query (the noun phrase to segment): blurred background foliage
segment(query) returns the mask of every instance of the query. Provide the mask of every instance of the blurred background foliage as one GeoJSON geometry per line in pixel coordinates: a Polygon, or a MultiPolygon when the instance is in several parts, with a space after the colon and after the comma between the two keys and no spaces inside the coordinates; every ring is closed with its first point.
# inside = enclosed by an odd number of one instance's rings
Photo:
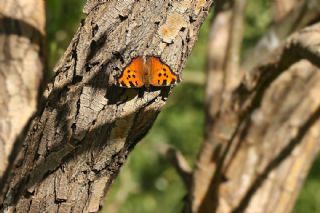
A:
{"type": "MultiPolygon", "coordinates": [[[[184,82],[174,89],[166,106],[160,114],[149,134],[138,144],[117,178],[107,199],[103,212],[114,213],[160,213],[164,212],[169,213],[181,212],[184,197],[186,192],[181,180],[173,168],[161,154],[162,144],[169,144],[178,148],[186,157],[190,164],[194,165],[198,150],[203,140],[204,115],[203,110],[205,69],[208,37],[210,25],[210,16],[203,25],[197,42],[184,72],[184,82]]],[[[64,52],[79,24],[80,19],[84,17],[82,10],[84,0],[47,0],[47,31],[49,55],[48,54],[49,70],[53,69],[54,65],[64,52]]],[[[245,54],[247,49],[254,44],[270,25],[271,19],[269,0],[250,0],[247,10],[243,54],[245,54]]],[[[320,212],[320,158],[314,164],[298,199],[294,213],[313,213],[320,212]]]]}

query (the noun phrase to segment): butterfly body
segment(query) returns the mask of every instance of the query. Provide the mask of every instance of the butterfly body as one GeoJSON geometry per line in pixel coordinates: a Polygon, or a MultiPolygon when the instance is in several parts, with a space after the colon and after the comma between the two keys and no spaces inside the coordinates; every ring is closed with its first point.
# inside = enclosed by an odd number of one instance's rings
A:
{"type": "Polygon", "coordinates": [[[179,76],[172,71],[170,67],[161,61],[158,57],[151,56],[147,57],[146,61],[141,57],[134,58],[125,68],[120,76],[117,80],[117,85],[121,87],[128,88],[139,88],[144,86],[148,88],[151,85],[157,87],[170,86],[176,84],[179,80],[179,76]]]}

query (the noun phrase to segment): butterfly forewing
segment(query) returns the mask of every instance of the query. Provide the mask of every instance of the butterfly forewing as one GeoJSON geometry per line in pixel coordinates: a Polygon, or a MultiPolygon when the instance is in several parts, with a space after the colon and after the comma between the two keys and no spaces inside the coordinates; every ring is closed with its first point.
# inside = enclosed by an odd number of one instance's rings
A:
{"type": "Polygon", "coordinates": [[[169,86],[175,84],[178,80],[178,76],[171,70],[169,66],[162,62],[159,58],[153,56],[148,58],[149,74],[149,84],[153,85],[154,86],[169,86]]]}
{"type": "Polygon", "coordinates": [[[118,86],[128,88],[138,88],[143,86],[144,84],[144,75],[145,71],[144,66],[144,61],[142,57],[139,57],[135,58],[130,62],[128,66],[126,66],[121,75],[118,79],[117,82],[118,86]]]}

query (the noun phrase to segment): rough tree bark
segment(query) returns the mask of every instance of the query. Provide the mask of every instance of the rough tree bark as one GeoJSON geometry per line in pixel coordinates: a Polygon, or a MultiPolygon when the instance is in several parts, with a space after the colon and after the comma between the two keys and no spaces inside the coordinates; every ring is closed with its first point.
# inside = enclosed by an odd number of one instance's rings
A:
{"type": "MultiPolygon", "coordinates": [[[[320,25],[316,24],[292,35],[278,50],[273,52],[272,57],[268,53],[264,63],[253,70],[247,70],[240,66],[238,70],[246,72],[237,86],[232,83],[238,81],[223,81],[229,74],[230,70],[226,69],[225,63],[236,63],[229,59],[228,48],[234,42],[238,43],[242,40],[237,38],[231,42],[230,29],[234,23],[230,11],[218,11],[213,23],[209,57],[206,99],[206,112],[207,118],[205,139],[192,175],[193,186],[190,190],[188,206],[188,211],[205,213],[214,212],[290,212],[309,168],[319,150],[320,104],[319,94],[320,88],[317,83],[320,77],[319,68],[319,53],[320,25]],[[216,34],[226,35],[223,40],[216,34]],[[225,50],[216,52],[218,46],[225,50]]],[[[238,13],[240,20],[244,14],[238,13]]]]}
{"type": "Polygon", "coordinates": [[[38,96],[44,68],[44,45],[45,9],[43,0],[12,0],[0,2],[0,73],[0,168],[0,186],[2,177],[4,172],[10,170],[7,165],[12,163],[12,158],[9,163],[9,158],[12,152],[17,152],[12,148],[18,148],[25,135],[27,127],[32,115],[36,112],[38,96]]]}
{"type": "MultiPolygon", "coordinates": [[[[230,106],[229,116],[233,114],[237,125],[233,127],[225,123],[222,129],[233,130],[225,142],[226,149],[217,163],[222,167],[221,172],[227,180],[219,184],[219,188],[213,190],[219,194],[219,204],[218,212],[288,212],[292,209],[307,172],[320,148],[319,139],[320,116],[319,87],[317,83],[320,77],[318,69],[306,61],[298,62],[304,58],[319,67],[318,53],[314,51],[320,36],[320,25],[315,25],[293,36],[286,44],[282,51],[266,65],[258,68],[262,71],[257,71],[255,78],[247,76],[244,84],[249,96],[244,95],[242,88],[234,93],[234,105],[230,106]],[[259,79],[254,88],[248,85],[254,79],[259,79]]],[[[221,128],[215,134],[221,135],[221,128]]]]}
{"type": "Polygon", "coordinates": [[[152,125],[168,96],[171,88],[144,90],[124,89],[113,86],[116,77],[134,56],[157,55],[175,71],[180,74],[186,60],[195,42],[200,25],[204,20],[213,1],[209,0],[196,1],[192,0],[173,1],[169,0],[153,1],[137,1],[133,0],[119,1],[113,0],[107,1],[89,0],[84,9],[87,14],[86,18],[81,22],[80,26],[67,50],[55,69],[55,76],[53,81],[45,92],[43,104],[37,115],[33,120],[27,136],[14,164],[14,170],[4,182],[1,192],[0,202],[2,211],[9,212],[97,212],[101,206],[104,197],[124,161],[137,142],[145,135],[152,125]]]}

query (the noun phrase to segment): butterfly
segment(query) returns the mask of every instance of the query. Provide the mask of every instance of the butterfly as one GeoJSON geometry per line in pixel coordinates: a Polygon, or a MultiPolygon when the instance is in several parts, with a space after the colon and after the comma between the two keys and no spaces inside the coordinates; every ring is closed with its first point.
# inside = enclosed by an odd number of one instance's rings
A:
{"type": "Polygon", "coordinates": [[[144,86],[148,88],[150,85],[158,87],[175,85],[176,83],[180,81],[179,76],[173,72],[169,66],[161,61],[160,57],[150,56],[145,60],[141,57],[137,57],[132,60],[124,69],[122,73],[117,80],[117,85],[121,87],[128,88],[139,88],[144,86]]]}

